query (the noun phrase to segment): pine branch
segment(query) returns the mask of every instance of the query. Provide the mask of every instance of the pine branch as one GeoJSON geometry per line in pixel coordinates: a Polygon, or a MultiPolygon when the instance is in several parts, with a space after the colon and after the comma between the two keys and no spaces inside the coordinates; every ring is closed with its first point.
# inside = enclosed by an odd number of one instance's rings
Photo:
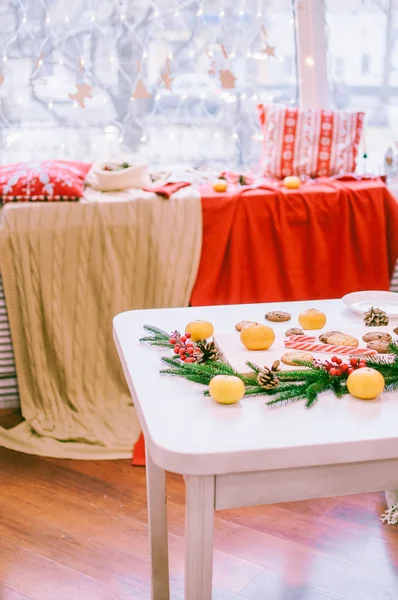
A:
{"type": "Polygon", "coordinates": [[[261,368],[257,365],[256,364],[251,362],[252,361],[246,361],[246,365],[251,369],[252,369],[253,372],[258,374],[260,372],[261,368]]]}
{"type": "Polygon", "coordinates": [[[145,330],[154,334],[157,336],[164,337],[168,339],[170,338],[170,334],[162,329],[155,326],[149,325],[144,325],[143,327],[145,330]]]}
{"type": "Polygon", "coordinates": [[[140,342],[145,343],[149,343],[153,346],[163,347],[164,348],[171,348],[171,346],[168,340],[162,340],[158,338],[154,337],[144,337],[139,339],[140,342]]]}

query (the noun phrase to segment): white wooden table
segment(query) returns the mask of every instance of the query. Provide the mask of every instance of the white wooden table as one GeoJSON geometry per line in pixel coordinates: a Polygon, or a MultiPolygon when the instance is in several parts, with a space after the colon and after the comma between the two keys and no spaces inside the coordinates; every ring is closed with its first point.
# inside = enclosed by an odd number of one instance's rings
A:
{"type": "Polygon", "coordinates": [[[211,600],[212,594],[213,510],[393,489],[398,487],[398,394],[384,394],[374,402],[363,402],[347,396],[337,400],[332,394],[325,394],[313,408],[307,410],[302,402],[272,409],[264,405],[265,397],[248,398],[233,406],[216,405],[209,397],[203,397],[203,387],[179,378],[159,375],[160,357],[165,354],[165,350],[141,345],[138,341],[144,324],[156,325],[166,330],[183,329],[190,320],[200,318],[212,320],[216,332],[232,332],[236,322],[243,320],[263,320],[264,313],[276,307],[292,314],[292,322],[274,325],[284,329],[297,324],[297,315],[303,309],[315,306],[327,313],[330,329],[342,329],[362,324],[361,318],[345,309],[340,299],[316,302],[135,311],[119,314],[114,320],[114,335],[119,354],[145,437],[147,448],[147,486],[150,541],[152,561],[152,600],[169,600],[169,586],[165,480],[165,471],[183,474],[186,486],[185,575],[185,600],[211,600]]]}

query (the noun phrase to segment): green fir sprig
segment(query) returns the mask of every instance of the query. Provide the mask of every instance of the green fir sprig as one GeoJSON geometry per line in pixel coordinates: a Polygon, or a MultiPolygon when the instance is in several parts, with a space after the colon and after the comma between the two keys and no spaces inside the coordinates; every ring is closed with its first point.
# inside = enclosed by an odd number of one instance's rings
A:
{"type": "MultiPolygon", "coordinates": [[[[210,360],[204,363],[196,362],[189,363],[183,362],[176,356],[162,358],[163,367],[160,374],[182,377],[190,381],[207,386],[215,375],[232,375],[240,378],[245,383],[245,396],[273,396],[265,404],[272,407],[299,401],[303,401],[307,409],[315,404],[322,393],[332,390],[338,399],[348,393],[347,384],[348,373],[346,371],[339,376],[331,374],[325,364],[315,364],[311,362],[296,361],[297,366],[307,368],[282,371],[277,371],[278,385],[270,389],[262,387],[257,381],[257,376],[263,371],[261,367],[250,361],[245,362],[251,373],[243,375],[237,371],[227,363],[220,360],[210,360]]],[[[398,343],[391,343],[389,347],[390,354],[385,356],[355,357],[366,362],[366,366],[379,371],[384,377],[386,391],[398,390],[398,343]]],[[[170,334],[157,327],[145,325],[144,329],[149,334],[139,340],[152,345],[171,348],[170,343],[170,334]]],[[[203,393],[209,395],[208,388],[203,393]]]]}
{"type": "Polygon", "coordinates": [[[160,328],[154,326],[148,325],[144,325],[144,330],[150,334],[140,338],[139,341],[143,343],[148,343],[151,345],[161,347],[166,347],[170,348],[170,344],[169,340],[170,338],[170,334],[160,328]]]}

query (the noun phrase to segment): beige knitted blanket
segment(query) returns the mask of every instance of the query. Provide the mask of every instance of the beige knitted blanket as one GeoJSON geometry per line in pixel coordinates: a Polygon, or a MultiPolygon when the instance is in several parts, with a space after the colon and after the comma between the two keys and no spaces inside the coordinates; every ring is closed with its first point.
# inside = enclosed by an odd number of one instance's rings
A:
{"type": "Polygon", "coordinates": [[[130,191],[114,196],[112,202],[99,202],[7,205],[3,210],[0,238],[1,271],[4,283],[19,384],[23,422],[11,430],[0,429],[0,445],[15,450],[43,456],[82,459],[114,459],[131,457],[132,448],[139,434],[139,426],[112,338],[112,319],[117,313],[132,309],[187,306],[195,280],[201,252],[202,221],[200,195],[191,188],[185,188],[168,200],[140,191],[130,191]]]}

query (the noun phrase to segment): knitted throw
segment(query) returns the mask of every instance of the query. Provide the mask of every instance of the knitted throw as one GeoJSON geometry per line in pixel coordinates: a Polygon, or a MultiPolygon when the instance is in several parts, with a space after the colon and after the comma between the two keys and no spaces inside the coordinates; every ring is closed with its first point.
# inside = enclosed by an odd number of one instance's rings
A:
{"type": "Polygon", "coordinates": [[[112,319],[119,312],[134,309],[187,306],[195,280],[201,252],[202,222],[200,196],[191,188],[184,188],[168,200],[140,191],[126,191],[118,201],[101,202],[7,205],[4,209],[0,231],[1,266],[13,343],[24,422],[8,431],[0,427],[0,445],[15,450],[44,456],[80,459],[114,459],[131,457],[132,448],[139,434],[139,425],[112,338],[112,319]]]}

